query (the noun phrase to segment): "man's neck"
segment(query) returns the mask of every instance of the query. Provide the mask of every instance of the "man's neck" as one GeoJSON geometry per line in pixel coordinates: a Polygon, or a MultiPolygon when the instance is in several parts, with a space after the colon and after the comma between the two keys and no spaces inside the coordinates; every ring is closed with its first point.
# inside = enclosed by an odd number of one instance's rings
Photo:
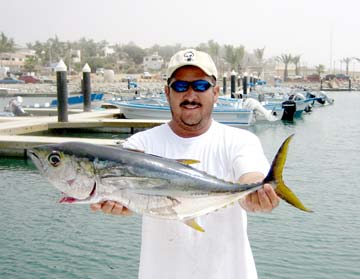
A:
{"type": "Polygon", "coordinates": [[[183,138],[187,138],[196,137],[201,135],[207,132],[211,126],[212,122],[212,119],[206,126],[202,127],[182,127],[177,124],[174,120],[171,120],[168,124],[169,124],[169,126],[176,135],[183,138]]]}

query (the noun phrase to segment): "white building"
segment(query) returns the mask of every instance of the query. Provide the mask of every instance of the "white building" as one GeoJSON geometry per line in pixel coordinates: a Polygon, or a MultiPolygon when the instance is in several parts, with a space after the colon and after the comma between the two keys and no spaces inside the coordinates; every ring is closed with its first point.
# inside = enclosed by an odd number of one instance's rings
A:
{"type": "Polygon", "coordinates": [[[80,63],[81,61],[81,50],[71,50],[70,56],[71,55],[72,62],[76,63],[80,63]]]}
{"type": "Polygon", "coordinates": [[[111,47],[106,46],[103,48],[104,54],[105,58],[106,57],[115,53],[115,50],[111,47]]]}
{"type": "Polygon", "coordinates": [[[143,59],[144,70],[160,70],[162,67],[164,63],[164,59],[156,53],[153,54],[149,56],[145,56],[143,59]]]}

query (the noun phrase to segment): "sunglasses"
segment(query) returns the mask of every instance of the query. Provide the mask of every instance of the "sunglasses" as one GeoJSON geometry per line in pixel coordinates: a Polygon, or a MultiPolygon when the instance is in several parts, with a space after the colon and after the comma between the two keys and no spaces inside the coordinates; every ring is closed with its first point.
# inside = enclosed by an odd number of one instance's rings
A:
{"type": "Polygon", "coordinates": [[[191,82],[187,81],[177,80],[175,81],[169,85],[174,91],[181,93],[181,92],[185,92],[191,87],[194,91],[199,92],[204,92],[210,88],[210,87],[215,85],[206,80],[196,80],[191,82]]]}

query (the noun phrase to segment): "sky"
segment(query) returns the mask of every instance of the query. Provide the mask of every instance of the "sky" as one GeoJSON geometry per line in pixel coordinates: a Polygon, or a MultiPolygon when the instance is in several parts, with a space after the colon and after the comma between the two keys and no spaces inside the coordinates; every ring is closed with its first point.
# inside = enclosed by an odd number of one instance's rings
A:
{"type": "Polygon", "coordinates": [[[348,57],[360,57],[360,0],[352,0],[227,0],[123,0],[0,0],[1,13],[0,20],[0,32],[4,32],[9,37],[14,39],[17,44],[24,45],[29,42],[44,41],[57,35],[61,41],[76,41],[83,37],[97,41],[105,40],[111,43],[125,43],[132,42],[144,48],[155,44],[164,45],[171,45],[179,43],[186,48],[213,40],[221,44],[243,45],[246,51],[251,52],[255,49],[265,47],[264,59],[283,54],[301,55],[301,63],[307,67],[323,64],[328,68],[340,68],[342,59],[348,57]]]}

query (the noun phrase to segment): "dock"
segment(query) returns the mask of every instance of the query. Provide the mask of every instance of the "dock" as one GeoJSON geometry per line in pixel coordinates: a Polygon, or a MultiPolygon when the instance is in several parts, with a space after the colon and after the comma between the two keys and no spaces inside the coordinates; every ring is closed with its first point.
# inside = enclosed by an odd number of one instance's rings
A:
{"type": "Polygon", "coordinates": [[[132,134],[137,129],[145,129],[157,126],[167,122],[167,120],[157,120],[121,119],[119,109],[107,109],[105,110],[97,110],[89,112],[85,112],[75,111],[69,115],[69,122],[58,122],[58,116],[53,116],[53,112],[44,110],[38,114],[46,115],[44,116],[14,117],[0,117],[0,156],[9,156],[22,157],[27,156],[27,150],[36,145],[74,141],[78,141],[103,145],[118,145],[122,143],[122,140],[116,139],[102,139],[96,138],[45,136],[37,136],[32,134],[39,132],[44,132],[57,129],[73,130],[77,129],[82,131],[101,132],[119,132],[132,134]]]}

